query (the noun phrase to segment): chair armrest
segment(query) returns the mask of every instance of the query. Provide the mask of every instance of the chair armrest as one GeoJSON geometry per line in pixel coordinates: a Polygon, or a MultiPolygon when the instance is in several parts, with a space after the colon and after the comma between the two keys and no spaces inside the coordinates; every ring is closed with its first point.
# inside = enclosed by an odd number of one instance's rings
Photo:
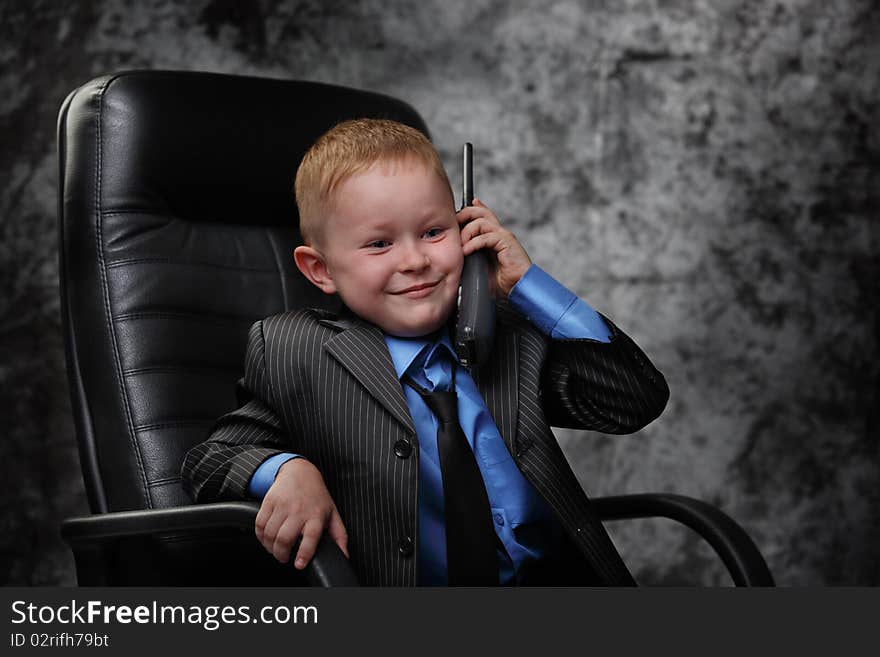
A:
{"type": "Polygon", "coordinates": [[[742,527],[720,510],[700,500],[675,494],[654,493],[593,498],[597,512],[602,520],[615,520],[654,517],[665,517],[682,523],[697,533],[712,546],[727,568],[736,586],[774,586],[773,578],[765,561],[755,544],[742,527]]]}
{"type": "MultiPolygon", "coordinates": [[[[72,548],[89,543],[99,543],[116,539],[172,532],[186,532],[208,529],[239,529],[252,532],[259,507],[255,502],[223,502],[208,504],[198,504],[181,507],[117,512],[65,519],[61,524],[61,535],[72,548]]],[[[312,586],[359,586],[358,580],[347,558],[326,532],[320,541],[314,556],[304,571],[305,576],[312,586]]]]}

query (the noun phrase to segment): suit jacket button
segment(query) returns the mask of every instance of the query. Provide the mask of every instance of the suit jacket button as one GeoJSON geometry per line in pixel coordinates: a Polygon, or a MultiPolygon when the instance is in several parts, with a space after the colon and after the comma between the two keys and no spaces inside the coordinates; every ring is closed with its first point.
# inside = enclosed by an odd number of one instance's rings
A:
{"type": "Polygon", "coordinates": [[[404,439],[400,439],[395,442],[394,447],[394,451],[397,457],[404,459],[408,458],[412,451],[412,444],[408,441],[404,439]]]}
{"type": "Polygon", "coordinates": [[[400,554],[404,557],[408,557],[412,555],[414,550],[414,546],[413,541],[410,537],[406,536],[399,540],[398,546],[400,554]]]}

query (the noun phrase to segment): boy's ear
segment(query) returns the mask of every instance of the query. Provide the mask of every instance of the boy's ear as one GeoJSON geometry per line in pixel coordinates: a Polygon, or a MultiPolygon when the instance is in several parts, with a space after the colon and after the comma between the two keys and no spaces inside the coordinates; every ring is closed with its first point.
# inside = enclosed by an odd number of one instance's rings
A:
{"type": "Polygon", "coordinates": [[[323,256],[313,246],[298,246],[294,251],[294,259],[298,269],[302,272],[305,277],[326,294],[334,294],[336,291],[336,287],[323,256]]]}

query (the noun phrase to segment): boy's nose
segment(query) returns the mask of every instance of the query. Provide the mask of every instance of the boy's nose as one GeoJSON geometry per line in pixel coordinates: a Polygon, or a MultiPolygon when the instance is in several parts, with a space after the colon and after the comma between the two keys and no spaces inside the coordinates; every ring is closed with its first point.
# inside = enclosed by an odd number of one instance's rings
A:
{"type": "Polygon", "coordinates": [[[417,247],[406,248],[400,262],[400,271],[418,271],[427,267],[431,264],[427,253],[417,247]]]}

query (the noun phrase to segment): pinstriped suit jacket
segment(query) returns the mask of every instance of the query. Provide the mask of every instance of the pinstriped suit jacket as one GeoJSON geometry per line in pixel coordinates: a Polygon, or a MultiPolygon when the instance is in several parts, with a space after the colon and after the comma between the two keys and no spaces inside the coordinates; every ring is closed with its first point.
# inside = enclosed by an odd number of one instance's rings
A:
{"type": "MultiPolygon", "coordinates": [[[[308,457],[320,470],[348,531],[352,564],[363,585],[411,586],[417,583],[415,550],[400,549],[417,538],[418,443],[414,425],[380,328],[352,315],[343,317],[312,309],[280,314],[255,323],[250,330],[244,378],[238,383],[247,403],[218,420],[206,441],[190,449],[183,466],[183,482],[197,502],[246,498],[249,478],[265,458],[288,450],[308,457]],[[406,457],[407,450],[394,450],[397,441],[407,441],[413,449],[406,457]]],[[[588,340],[550,340],[503,303],[499,305],[494,354],[473,377],[517,466],[549,504],[600,584],[634,584],[630,575],[593,510],[552,433],[550,425],[622,434],[635,432],[660,415],[669,396],[666,381],[635,343],[606,318],[613,335],[609,344],[588,340]]]]}

